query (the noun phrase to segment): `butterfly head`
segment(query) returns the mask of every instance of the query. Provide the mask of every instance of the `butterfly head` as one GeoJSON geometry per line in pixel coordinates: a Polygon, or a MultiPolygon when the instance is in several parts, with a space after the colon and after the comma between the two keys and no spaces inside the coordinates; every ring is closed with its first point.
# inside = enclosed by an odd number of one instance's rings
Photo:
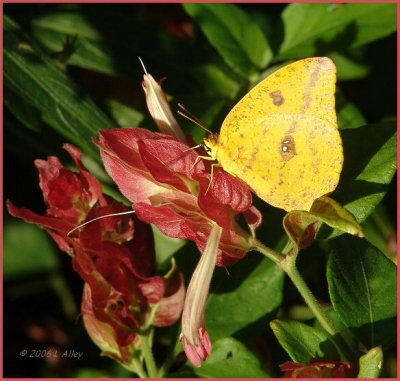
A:
{"type": "Polygon", "coordinates": [[[219,145],[219,134],[215,133],[211,133],[208,137],[204,139],[203,144],[205,149],[211,158],[215,160],[217,159],[217,153],[219,145]]]}

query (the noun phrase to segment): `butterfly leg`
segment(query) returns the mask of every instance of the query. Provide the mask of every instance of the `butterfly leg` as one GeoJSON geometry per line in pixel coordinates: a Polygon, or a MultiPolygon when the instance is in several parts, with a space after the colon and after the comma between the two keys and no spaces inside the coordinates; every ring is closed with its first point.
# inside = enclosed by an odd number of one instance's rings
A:
{"type": "MultiPolygon", "coordinates": [[[[214,168],[218,166],[218,167],[222,166],[218,163],[213,163],[211,166],[211,176],[209,184],[205,193],[206,194],[207,194],[211,186],[213,180],[214,172],[214,168]]],[[[196,159],[192,166],[191,165],[190,172],[201,159],[211,161],[212,161],[216,160],[209,156],[202,156],[198,155],[196,159]]]]}
{"type": "Polygon", "coordinates": [[[199,161],[203,159],[204,160],[214,161],[214,159],[209,156],[202,156],[198,155],[196,159],[192,166],[191,165],[190,171],[194,170],[193,169],[199,161]]]}
{"type": "Polygon", "coordinates": [[[213,180],[214,172],[214,168],[216,167],[220,167],[222,166],[218,163],[213,163],[211,166],[211,176],[209,184],[205,193],[206,194],[207,194],[211,186],[213,180]]]}

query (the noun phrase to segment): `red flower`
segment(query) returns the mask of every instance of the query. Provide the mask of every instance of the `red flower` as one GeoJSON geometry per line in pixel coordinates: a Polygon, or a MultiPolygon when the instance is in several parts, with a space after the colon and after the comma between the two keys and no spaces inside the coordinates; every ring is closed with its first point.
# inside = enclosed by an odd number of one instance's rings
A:
{"type": "Polygon", "coordinates": [[[251,236],[237,224],[236,218],[242,212],[255,227],[261,223],[261,217],[258,211],[251,205],[252,201],[250,190],[246,184],[217,167],[214,170],[214,175],[210,186],[211,177],[209,169],[209,163],[199,159],[198,153],[174,137],[137,128],[126,129],[100,130],[100,138],[96,143],[100,146],[102,159],[108,172],[117,184],[122,193],[133,203],[136,214],[142,221],[155,224],[166,235],[177,238],[185,238],[195,241],[200,250],[203,251],[214,222],[223,228],[217,264],[228,265],[243,257],[251,247],[251,236]]]}
{"type": "Polygon", "coordinates": [[[81,162],[82,153],[79,149],[69,144],[66,144],[62,147],[69,152],[79,170],[79,174],[73,172],[63,167],[57,157],[49,157],[47,161],[41,160],[35,160],[35,164],[39,171],[40,187],[42,189],[44,200],[47,206],[44,216],[35,213],[25,208],[17,208],[9,200],[7,204],[10,214],[23,219],[28,222],[37,224],[45,228],[56,242],[62,251],[72,254],[74,245],[72,240],[67,235],[68,232],[80,223],[86,219],[87,215],[93,206],[97,204],[102,206],[108,204],[105,198],[102,194],[101,186],[97,179],[88,172],[83,166],[81,162]]]}
{"type": "Polygon", "coordinates": [[[281,370],[285,372],[284,377],[287,378],[352,378],[357,376],[358,370],[355,366],[350,363],[333,360],[327,360],[313,359],[310,364],[304,364],[292,362],[286,362],[280,365],[281,370]]]}
{"type": "Polygon", "coordinates": [[[65,145],[79,169],[79,173],[75,173],[63,167],[56,157],[51,157],[46,161],[36,159],[35,163],[39,170],[40,182],[47,208],[44,217],[24,208],[17,208],[10,201],[7,206],[12,215],[45,228],[55,240],[61,249],[72,255],[73,266],[86,283],[82,307],[85,325],[93,340],[102,348],[104,352],[126,364],[130,358],[126,356],[134,350],[137,330],[147,324],[153,308],[157,308],[157,313],[151,323],[158,326],[172,325],[179,317],[183,306],[184,289],[182,276],[175,271],[166,279],[160,276],[152,276],[155,260],[153,239],[151,228],[134,217],[125,215],[103,218],[86,225],[67,237],[67,233],[78,224],[105,215],[127,211],[126,207],[108,197],[102,195],[101,185],[81,164],[81,151],[70,145],[65,145]]]}
{"type": "Polygon", "coordinates": [[[198,153],[188,146],[184,137],[172,114],[160,87],[145,76],[147,101],[152,115],[159,128],[170,135],[155,133],[138,128],[126,129],[101,130],[99,140],[95,141],[101,149],[101,156],[107,171],[117,184],[122,193],[133,203],[136,214],[142,221],[154,224],[165,234],[172,237],[193,240],[203,254],[189,284],[182,317],[182,345],[189,360],[197,367],[210,355],[212,344],[205,327],[204,312],[210,284],[215,265],[229,265],[243,257],[252,246],[252,235],[240,227],[236,220],[240,213],[244,214],[251,231],[261,223],[261,215],[256,208],[252,207],[252,197],[248,186],[240,180],[215,167],[211,178],[209,161],[202,161],[199,155],[206,155],[202,149],[198,153]]]}
{"type": "Polygon", "coordinates": [[[92,300],[91,288],[85,283],[83,294],[81,310],[85,327],[90,337],[97,346],[102,349],[102,354],[111,358],[123,364],[129,364],[132,358],[134,357],[135,347],[139,344],[137,339],[132,343],[136,345],[122,346],[117,343],[114,331],[110,325],[101,321],[96,316],[92,300]]]}

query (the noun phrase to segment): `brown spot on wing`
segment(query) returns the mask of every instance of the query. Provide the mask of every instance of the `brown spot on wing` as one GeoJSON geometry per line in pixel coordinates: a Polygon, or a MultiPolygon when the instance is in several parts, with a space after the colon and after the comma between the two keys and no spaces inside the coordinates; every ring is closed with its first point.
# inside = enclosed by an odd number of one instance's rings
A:
{"type": "Polygon", "coordinates": [[[282,106],[280,105],[284,104],[285,100],[280,90],[277,90],[272,92],[268,95],[272,98],[274,106],[282,106]]]}
{"type": "Polygon", "coordinates": [[[257,160],[257,155],[259,151],[259,148],[258,147],[254,147],[254,149],[251,155],[252,160],[255,161],[257,160]]]}
{"type": "Polygon", "coordinates": [[[281,143],[280,148],[280,154],[283,159],[283,160],[288,161],[294,157],[296,155],[297,155],[295,146],[295,142],[293,136],[289,135],[285,136],[281,143]]]}

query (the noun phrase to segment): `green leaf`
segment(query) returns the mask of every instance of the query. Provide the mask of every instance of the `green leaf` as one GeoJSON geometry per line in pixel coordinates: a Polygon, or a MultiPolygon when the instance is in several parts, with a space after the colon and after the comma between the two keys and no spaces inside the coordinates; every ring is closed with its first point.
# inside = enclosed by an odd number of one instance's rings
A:
{"type": "Polygon", "coordinates": [[[332,198],[338,201],[355,216],[356,220],[360,223],[364,221],[382,199],[387,191],[388,187],[392,180],[397,168],[397,156],[396,123],[391,121],[372,125],[367,125],[362,127],[342,130],[341,133],[344,149],[344,166],[337,190],[332,194],[332,198]]]}
{"type": "Polygon", "coordinates": [[[49,50],[55,52],[61,51],[63,47],[63,43],[67,36],[78,36],[77,47],[76,52],[69,58],[68,63],[74,65],[108,74],[115,75],[118,73],[112,54],[102,38],[101,33],[92,26],[85,15],[81,13],[60,12],[58,13],[51,13],[42,15],[32,20],[32,35],[39,41],[49,50]]]}
{"type": "Polygon", "coordinates": [[[267,323],[280,305],[282,301],[284,273],[271,261],[257,255],[253,255],[241,260],[237,265],[229,267],[229,276],[224,269],[217,271],[213,280],[212,290],[206,308],[206,326],[212,340],[240,333],[248,338],[266,328],[267,323]]]}
{"type": "Polygon", "coordinates": [[[271,373],[264,368],[265,362],[248,348],[240,342],[232,338],[225,338],[214,342],[212,353],[205,363],[203,363],[201,367],[195,370],[196,374],[202,377],[237,378],[237,377],[256,378],[260,378],[271,377],[271,373]]]}
{"type": "Polygon", "coordinates": [[[362,229],[355,219],[353,215],[337,202],[327,196],[323,196],[315,200],[309,212],[305,211],[292,211],[286,214],[283,220],[283,226],[288,236],[295,246],[296,253],[301,249],[310,245],[315,238],[322,222],[331,227],[350,234],[362,237],[363,235],[362,229]]]}
{"type": "Polygon", "coordinates": [[[214,64],[205,64],[203,65],[194,67],[192,71],[197,81],[202,88],[202,92],[208,96],[216,97],[219,96],[225,98],[231,99],[235,99],[239,89],[239,85],[237,80],[219,66],[214,64]]]}
{"type": "Polygon", "coordinates": [[[337,50],[341,51],[363,45],[384,37],[396,31],[397,25],[396,4],[378,3],[341,4],[333,9],[330,4],[302,3],[295,3],[287,6],[282,15],[284,26],[284,39],[276,59],[302,58],[308,56],[325,54],[337,50]]]}
{"type": "Polygon", "coordinates": [[[327,333],[311,327],[303,323],[292,321],[273,320],[270,324],[273,331],[279,342],[294,362],[309,364],[312,358],[329,359],[340,358],[336,350],[327,333]]]}
{"type": "Polygon", "coordinates": [[[382,349],[380,346],[372,349],[366,354],[359,359],[360,368],[358,378],[379,378],[382,368],[383,358],[383,354],[382,349]]]}
{"type": "Polygon", "coordinates": [[[344,322],[369,349],[378,345],[385,347],[391,344],[396,337],[397,285],[397,270],[395,265],[381,252],[365,240],[346,235],[331,240],[331,251],[328,262],[327,274],[329,291],[334,308],[344,322]]]}
{"type": "Polygon", "coordinates": [[[23,222],[14,222],[7,224],[4,230],[4,242],[3,271],[4,279],[7,280],[12,278],[26,276],[34,274],[52,273],[58,270],[60,266],[54,248],[49,241],[47,234],[36,226],[27,224],[23,222]]]}
{"type": "Polygon", "coordinates": [[[252,74],[265,67],[272,60],[272,52],[266,39],[258,25],[244,12],[238,6],[231,4],[225,4],[187,3],[182,5],[190,16],[195,19],[210,42],[216,49],[228,65],[239,74],[248,77],[252,74]]]}
{"type": "Polygon", "coordinates": [[[68,35],[79,35],[80,37],[89,38],[95,40],[102,40],[102,35],[93,24],[87,21],[87,18],[82,9],[74,12],[59,9],[57,12],[46,12],[33,19],[31,23],[33,29],[39,28],[45,30],[56,31],[65,36],[68,35]]]}
{"type": "MultiPolygon", "coordinates": [[[[346,325],[332,306],[327,308],[324,308],[324,312],[346,343],[349,349],[354,353],[359,353],[359,343],[357,339],[350,329],[346,325]]],[[[325,329],[317,319],[314,319],[313,323],[313,327],[318,330],[323,330],[325,333],[325,329]]],[[[346,360],[343,357],[342,360],[346,360]]]]}
{"type": "Polygon", "coordinates": [[[386,204],[384,199],[375,209],[374,211],[363,224],[363,229],[366,239],[386,255],[391,260],[395,263],[397,263],[397,238],[396,229],[393,222],[394,217],[393,217],[391,212],[385,204],[386,204]]]}
{"type": "MultiPolygon", "coordinates": [[[[168,15],[160,13],[140,4],[134,5],[128,10],[124,7],[102,5],[96,6],[96,13],[90,8],[78,3],[73,10],[64,6],[55,7],[47,7],[45,12],[31,12],[20,18],[29,29],[35,39],[53,56],[62,50],[63,44],[67,38],[77,37],[77,49],[67,61],[67,65],[76,66],[118,77],[122,79],[133,79],[137,84],[141,79],[142,68],[137,57],[142,57],[149,70],[161,76],[167,76],[170,84],[183,92],[190,87],[189,82],[191,78],[188,69],[206,59],[201,47],[192,43],[186,38],[177,37],[174,32],[170,33],[169,26],[159,21],[168,15]],[[185,62],[185,65],[176,65],[177,62],[185,62]],[[149,11],[139,11],[147,8],[149,11]]],[[[179,22],[173,24],[178,27],[185,25],[179,22]]],[[[135,97],[135,93],[131,91],[131,97],[135,97]]],[[[176,89],[171,92],[177,94],[176,89]]],[[[180,11],[175,7],[175,11],[180,11]]]]}
{"type": "Polygon", "coordinates": [[[111,116],[115,119],[119,127],[138,127],[144,118],[144,114],[140,112],[129,106],[115,99],[107,99],[107,107],[111,116]]]}
{"type": "Polygon", "coordinates": [[[10,111],[23,125],[32,130],[36,132],[41,132],[42,122],[40,114],[36,108],[26,101],[20,96],[8,88],[6,86],[4,89],[4,102],[7,107],[10,111]]]}
{"type": "Polygon", "coordinates": [[[315,216],[326,224],[334,228],[336,228],[342,231],[359,237],[363,237],[362,227],[359,225],[352,214],[342,206],[334,200],[326,196],[324,196],[314,201],[314,202],[311,208],[310,213],[315,216]]]}
{"type": "Polygon", "coordinates": [[[161,232],[155,225],[151,225],[153,232],[156,257],[157,269],[160,265],[164,265],[166,269],[170,269],[171,265],[170,261],[172,256],[188,242],[182,239],[172,238],[165,235],[161,233],[161,232]]]}
{"type": "Polygon", "coordinates": [[[354,80],[359,79],[365,78],[369,73],[369,68],[365,64],[359,63],[344,55],[336,52],[330,54],[330,58],[334,61],[337,68],[337,77],[338,81],[354,80]]]}
{"type": "Polygon", "coordinates": [[[4,16],[4,52],[3,57],[5,85],[40,111],[44,120],[65,137],[95,157],[99,157],[97,152],[90,140],[99,129],[113,127],[113,122],[109,120],[103,112],[97,108],[93,101],[72,81],[66,75],[57,65],[41,52],[29,38],[9,17],[4,16]]]}
{"type": "Polygon", "coordinates": [[[337,99],[336,104],[338,122],[338,126],[340,130],[348,129],[353,128],[357,128],[366,124],[366,120],[359,110],[351,103],[345,99],[342,93],[338,90],[336,98],[337,99]]]}

